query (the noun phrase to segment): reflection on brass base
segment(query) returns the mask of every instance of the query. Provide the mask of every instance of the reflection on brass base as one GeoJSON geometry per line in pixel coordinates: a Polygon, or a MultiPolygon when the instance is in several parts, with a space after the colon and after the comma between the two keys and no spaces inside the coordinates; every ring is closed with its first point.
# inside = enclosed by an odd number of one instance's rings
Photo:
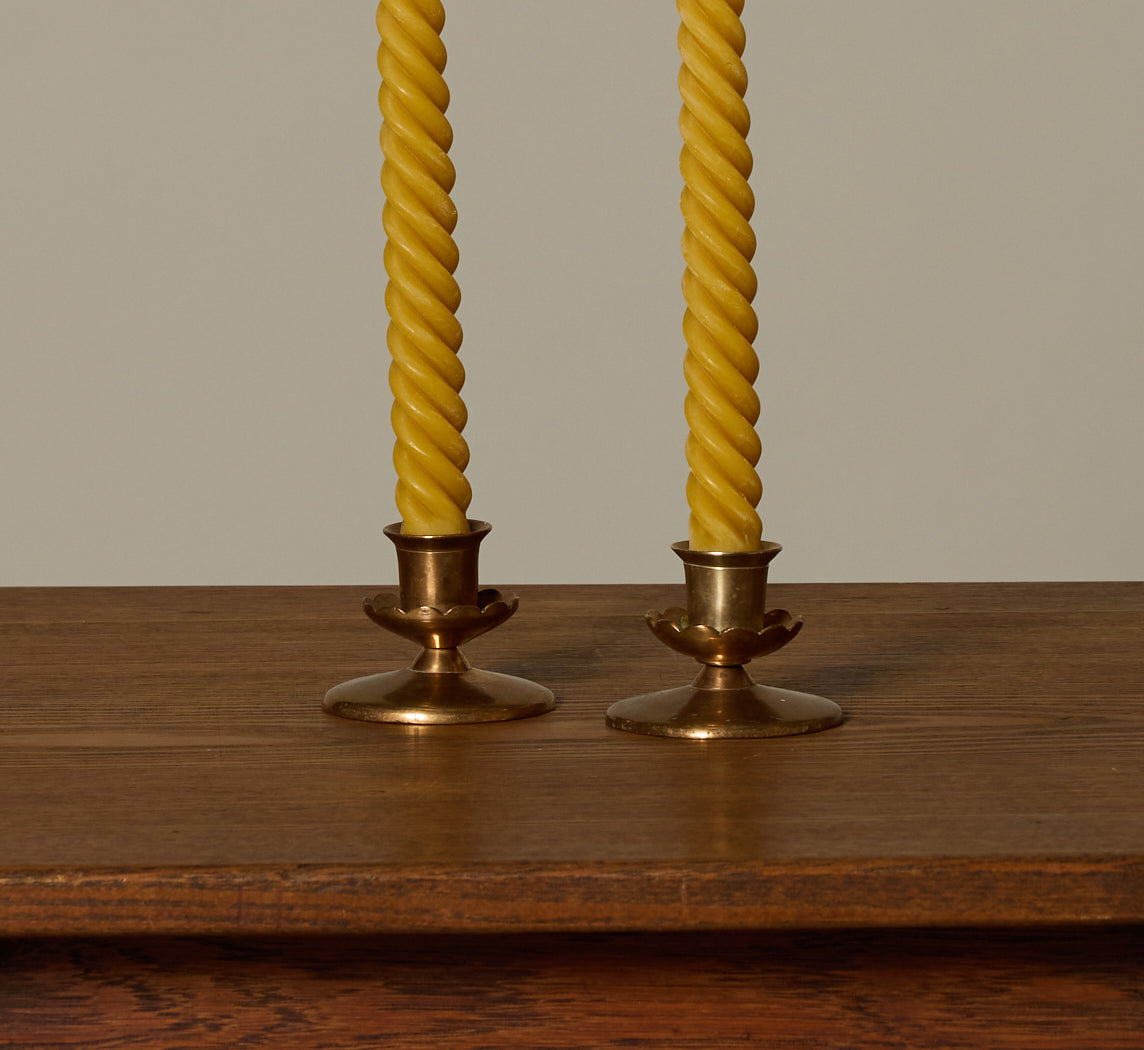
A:
{"type": "Polygon", "coordinates": [[[431,536],[403,534],[399,524],[384,529],[397,548],[400,595],[378,595],[363,602],[366,615],[377,624],[424,647],[411,668],[353,679],[328,690],[322,706],[327,713],[356,720],[428,725],[503,721],[543,714],[556,706],[551,691],[526,679],[472,668],[459,646],[506,621],[517,609],[517,597],[506,600],[498,590],[477,588],[477,558],[479,545],[490,530],[488,523],[469,520],[469,534],[431,536]]]}
{"type": "Polygon", "coordinates": [[[810,733],[830,728],[842,722],[842,710],[832,701],[815,695],[756,684],[742,667],[708,667],[703,670],[692,685],[637,696],[615,703],[607,711],[606,722],[612,728],[646,735],[696,739],[772,737],[810,733]]]}
{"type": "Polygon", "coordinates": [[[553,693],[542,686],[524,679],[479,669],[448,673],[427,673],[409,668],[354,679],[330,689],[323,703],[323,709],[332,714],[356,720],[418,724],[452,724],[503,721],[543,714],[554,707],[553,693]]]}
{"type": "Polygon", "coordinates": [[[692,685],[642,695],[617,702],[608,709],[605,722],[612,728],[645,735],[697,739],[772,737],[818,732],[840,724],[844,715],[837,704],[821,696],[756,684],[742,666],[787,644],[800,632],[802,620],[782,610],[765,611],[768,564],[782,548],[776,543],[763,543],[759,550],[744,552],[692,552],[684,541],[672,546],[685,565],[687,607],[647,613],[648,626],[660,641],[706,665],[692,685]]]}

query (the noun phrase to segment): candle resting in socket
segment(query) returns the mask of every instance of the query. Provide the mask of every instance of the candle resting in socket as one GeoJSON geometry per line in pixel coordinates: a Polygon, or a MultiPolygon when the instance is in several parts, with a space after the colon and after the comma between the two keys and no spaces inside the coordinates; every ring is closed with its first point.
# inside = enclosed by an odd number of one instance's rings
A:
{"type": "Polygon", "coordinates": [[[671,546],[685,565],[687,607],[647,613],[647,623],[660,642],[697,660],[704,667],[691,685],[628,698],[610,706],[605,720],[611,728],[648,735],[700,739],[766,737],[813,733],[838,725],[843,720],[840,706],[823,697],[754,683],[744,665],[785,645],[801,630],[802,620],[783,610],[765,611],[768,564],[782,548],[778,543],[764,543],[759,550],[744,552],[691,551],[686,541],[671,546]]]}
{"type": "Polygon", "coordinates": [[[507,599],[496,589],[478,589],[478,549],[491,527],[487,522],[469,520],[470,533],[455,535],[412,535],[402,533],[400,522],[383,530],[396,547],[399,573],[399,596],[380,594],[363,601],[366,615],[377,624],[424,647],[410,668],[353,679],[328,690],[323,703],[324,711],[349,719],[417,724],[449,724],[500,721],[533,716],[552,710],[556,703],[550,690],[525,679],[473,668],[459,646],[506,621],[517,609],[518,597],[507,599]]]}

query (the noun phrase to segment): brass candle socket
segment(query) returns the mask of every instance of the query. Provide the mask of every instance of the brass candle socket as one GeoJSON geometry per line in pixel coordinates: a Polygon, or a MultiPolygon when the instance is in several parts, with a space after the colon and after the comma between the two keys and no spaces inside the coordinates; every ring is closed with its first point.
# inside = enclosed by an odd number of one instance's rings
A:
{"type": "Polygon", "coordinates": [[[744,552],[691,551],[686,541],[671,545],[685,565],[687,607],[647,613],[648,626],[660,641],[705,665],[691,685],[633,697],[615,703],[607,710],[606,721],[611,728],[647,735],[701,739],[767,737],[811,733],[833,727],[843,721],[839,705],[823,697],[755,683],[743,666],[751,660],[775,651],[794,638],[803,621],[783,610],[766,611],[767,566],[782,548],[778,543],[764,543],[759,550],[744,552]]]}
{"type": "Polygon", "coordinates": [[[505,598],[498,589],[478,589],[478,550],[491,527],[487,522],[469,520],[471,532],[457,535],[415,535],[402,533],[400,524],[389,525],[383,532],[396,546],[399,576],[399,595],[379,594],[362,602],[366,615],[377,624],[424,647],[410,668],[353,679],[330,689],[323,702],[323,711],[349,719],[417,724],[452,724],[510,720],[541,714],[556,706],[552,692],[542,686],[521,678],[473,668],[459,646],[506,621],[517,609],[518,597],[505,598]]]}

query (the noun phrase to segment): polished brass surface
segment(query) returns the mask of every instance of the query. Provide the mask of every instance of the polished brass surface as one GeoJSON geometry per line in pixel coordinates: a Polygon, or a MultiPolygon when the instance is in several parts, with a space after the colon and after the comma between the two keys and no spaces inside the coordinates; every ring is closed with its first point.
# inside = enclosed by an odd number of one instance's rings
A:
{"type": "Polygon", "coordinates": [[[496,589],[478,589],[478,550],[491,527],[485,522],[471,520],[468,534],[429,536],[403,534],[399,523],[383,530],[396,547],[399,572],[399,595],[378,594],[363,601],[366,616],[385,629],[424,646],[411,668],[357,678],[329,689],[322,705],[326,712],[350,719],[415,724],[449,724],[511,720],[541,714],[556,706],[550,690],[524,679],[473,668],[459,646],[506,621],[518,608],[517,596],[507,599],[496,589]]]}
{"type": "Polygon", "coordinates": [[[406,611],[426,607],[444,610],[456,606],[476,604],[478,591],[478,554],[480,544],[492,530],[488,522],[469,519],[470,532],[453,535],[426,535],[404,534],[400,522],[387,526],[383,531],[397,548],[400,593],[398,606],[406,611]]]}
{"type": "Polygon", "coordinates": [[[516,611],[518,604],[517,596],[506,600],[499,590],[487,589],[479,591],[473,603],[452,606],[444,609],[426,606],[403,607],[393,594],[380,594],[363,600],[363,608],[369,618],[379,625],[394,633],[434,650],[443,650],[455,648],[504,622],[516,611]]]}
{"type": "Polygon", "coordinates": [[[687,540],[672,545],[672,549],[683,562],[687,589],[687,624],[702,624],[718,632],[733,628],[762,631],[764,626],[768,564],[782,549],[778,543],[764,542],[759,550],[740,552],[720,552],[692,551],[687,540]]]}
{"type": "Polygon", "coordinates": [[[741,666],[753,659],[775,651],[794,638],[802,627],[802,619],[782,610],[774,610],[764,615],[761,628],[732,627],[719,631],[703,624],[690,624],[686,609],[671,608],[661,613],[652,611],[646,617],[649,627],[659,640],[668,646],[705,664],[716,666],[741,666]]]}
{"type": "Polygon", "coordinates": [[[408,668],[351,680],[333,688],[327,694],[323,707],[328,713],[355,720],[428,725],[475,723],[511,720],[542,714],[552,709],[554,704],[551,692],[538,684],[520,678],[478,669],[456,672],[432,672],[408,668]]]}
{"type": "Polygon", "coordinates": [[[632,697],[611,705],[605,719],[612,728],[646,735],[701,739],[765,737],[805,734],[830,728],[842,722],[842,711],[832,700],[806,693],[756,684],[743,666],[751,660],[775,651],[797,636],[803,620],[783,610],[765,611],[768,564],[782,548],[776,543],[764,543],[760,550],[747,552],[692,552],[685,541],[671,547],[684,562],[688,607],[649,612],[646,618],[650,629],[660,641],[706,666],[691,685],[632,697]]]}
{"type": "Polygon", "coordinates": [[[696,739],[716,739],[782,736],[810,733],[830,728],[840,721],[840,709],[829,700],[810,694],[756,684],[742,667],[706,668],[691,685],[630,698],[612,705],[608,710],[607,721],[612,728],[648,735],[696,739]],[[737,672],[740,677],[734,684],[714,683],[707,676],[711,671],[737,672]]]}

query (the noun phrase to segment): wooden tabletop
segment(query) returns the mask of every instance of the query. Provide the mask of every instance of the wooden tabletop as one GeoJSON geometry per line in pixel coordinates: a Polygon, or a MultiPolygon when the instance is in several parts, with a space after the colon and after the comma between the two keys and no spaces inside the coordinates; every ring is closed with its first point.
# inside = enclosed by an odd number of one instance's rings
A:
{"type": "Polygon", "coordinates": [[[370,587],[5,589],[0,601],[0,934],[638,930],[1142,922],[1144,913],[1144,583],[773,585],[769,603],[805,616],[806,628],[789,647],[750,666],[756,680],[831,697],[847,714],[843,726],[808,737],[700,742],[642,737],[607,729],[603,712],[618,698],[690,682],[698,665],[658,644],[642,622],[646,610],[683,604],[682,586],[523,586],[517,616],[465,649],[476,666],[539,680],[558,696],[556,712],[519,722],[466,726],[413,727],[346,721],[321,712],[324,691],[347,678],[409,665],[417,649],[373,626],[360,611],[370,587]]]}

